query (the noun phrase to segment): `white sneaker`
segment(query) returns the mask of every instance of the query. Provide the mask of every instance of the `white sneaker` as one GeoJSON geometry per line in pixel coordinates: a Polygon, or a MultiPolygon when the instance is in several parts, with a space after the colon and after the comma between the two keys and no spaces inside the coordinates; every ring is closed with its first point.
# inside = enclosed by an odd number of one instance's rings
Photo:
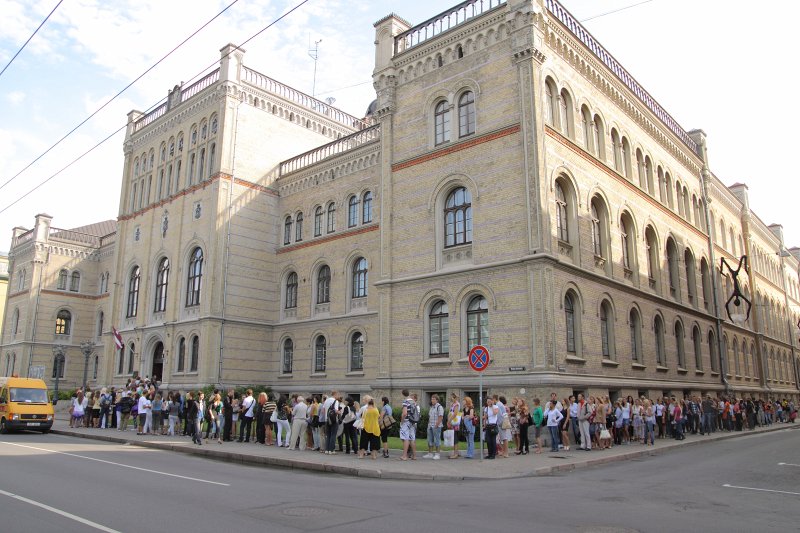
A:
{"type": "Polygon", "coordinates": [[[433,455],[433,459],[435,460],[439,460],[440,459],[440,455],[441,454],[437,453],[433,455]]]}
{"type": "Polygon", "coordinates": [[[426,453],[423,457],[423,459],[432,459],[434,457],[432,453],[426,453]]]}

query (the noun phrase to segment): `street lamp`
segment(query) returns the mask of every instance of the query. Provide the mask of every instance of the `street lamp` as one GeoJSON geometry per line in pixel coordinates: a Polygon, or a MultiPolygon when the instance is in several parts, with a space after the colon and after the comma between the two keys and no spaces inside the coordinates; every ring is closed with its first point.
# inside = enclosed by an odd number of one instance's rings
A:
{"type": "Polygon", "coordinates": [[[88,371],[89,357],[93,354],[95,346],[95,342],[88,340],[81,343],[80,347],[85,359],[84,363],[83,386],[83,393],[86,394],[86,388],[88,376],[88,371]]]}
{"type": "Polygon", "coordinates": [[[54,376],[55,380],[53,404],[56,405],[58,400],[59,387],[59,383],[65,359],[65,347],[62,345],[53,345],[52,350],[54,357],[54,376]]]}
{"type": "Polygon", "coordinates": [[[727,268],[733,283],[733,291],[725,304],[725,309],[730,321],[741,326],[748,320],[750,315],[752,304],[748,298],[742,293],[738,278],[740,271],[744,268],[745,272],[749,273],[747,257],[748,256],[744,255],[740,257],[738,265],[736,269],[732,268],[723,257],[720,264],[720,272],[723,273],[723,267],[727,268]],[[746,303],[746,307],[742,310],[742,302],[746,303]],[[733,309],[730,307],[733,303],[733,309]]]}

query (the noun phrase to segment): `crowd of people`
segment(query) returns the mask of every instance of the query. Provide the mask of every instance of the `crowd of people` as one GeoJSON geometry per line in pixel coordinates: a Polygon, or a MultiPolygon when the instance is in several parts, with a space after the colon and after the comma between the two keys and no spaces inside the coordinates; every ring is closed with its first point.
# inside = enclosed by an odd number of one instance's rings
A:
{"type": "Polygon", "coordinates": [[[450,459],[475,457],[476,434],[482,426],[487,459],[508,458],[512,449],[516,455],[528,455],[532,444],[536,455],[545,451],[545,439],[552,452],[569,451],[573,446],[582,451],[601,450],[615,446],[637,444],[654,447],[657,439],[684,439],[687,432],[704,435],[720,431],[743,431],[779,423],[794,423],[798,408],[792,400],[767,400],[718,396],[699,397],[621,398],[613,401],[608,397],[578,395],[559,399],[555,392],[545,404],[535,397],[529,405],[525,398],[508,399],[500,394],[487,397],[484,406],[477,411],[471,397],[452,394],[447,403],[435,393],[430,399],[430,405],[423,409],[416,394],[403,390],[402,406],[396,414],[386,396],[378,400],[364,394],[358,401],[334,390],[322,396],[255,394],[250,388],[244,392],[213,390],[207,399],[204,391],[165,391],[147,380],[131,380],[125,387],[75,391],[70,404],[70,427],[87,427],[127,431],[130,424],[138,435],[189,436],[196,445],[211,442],[250,442],[296,450],[309,450],[329,454],[344,453],[366,458],[389,457],[389,435],[397,431],[403,446],[399,460],[417,460],[417,432],[423,418],[427,418],[425,429],[428,450],[423,459],[439,460],[444,449],[450,459]],[[459,441],[465,442],[465,453],[460,452],[459,441]]]}

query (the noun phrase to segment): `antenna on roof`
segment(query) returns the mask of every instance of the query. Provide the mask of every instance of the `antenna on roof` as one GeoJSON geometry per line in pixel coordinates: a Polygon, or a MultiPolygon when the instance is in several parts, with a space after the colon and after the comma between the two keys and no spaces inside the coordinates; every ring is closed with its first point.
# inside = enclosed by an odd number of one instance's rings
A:
{"type": "Polygon", "coordinates": [[[312,97],[315,97],[315,91],[316,75],[318,56],[318,46],[322,39],[314,42],[314,46],[315,47],[311,48],[311,40],[309,34],[309,46],[308,55],[313,59],[314,63],[314,68],[312,88],[312,97]]]}
{"type": "Polygon", "coordinates": [[[333,97],[327,97],[329,98],[325,98],[325,102],[329,104],[329,105],[333,105],[335,103],[336,99],[333,97]]]}

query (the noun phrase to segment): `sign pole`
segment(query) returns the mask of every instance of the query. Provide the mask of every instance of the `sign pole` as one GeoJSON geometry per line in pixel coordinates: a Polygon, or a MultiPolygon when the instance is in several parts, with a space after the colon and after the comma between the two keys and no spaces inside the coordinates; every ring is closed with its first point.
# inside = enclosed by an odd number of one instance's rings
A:
{"type": "Polygon", "coordinates": [[[468,360],[470,367],[479,374],[479,410],[480,454],[480,461],[484,460],[484,442],[483,419],[484,410],[483,389],[483,381],[482,377],[483,373],[490,364],[490,354],[488,349],[484,346],[480,345],[476,345],[469,351],[468,360]]]}
{"type": "Polygon", "coordinates": [[[479,371],[479,392],[480,414],[479,420],[480,442],[480,461],[482,462],[484,459],[484,443],[483,420],[484,407],[483,394],[483,378],[482,380],[483,373],[479,371]]]}

